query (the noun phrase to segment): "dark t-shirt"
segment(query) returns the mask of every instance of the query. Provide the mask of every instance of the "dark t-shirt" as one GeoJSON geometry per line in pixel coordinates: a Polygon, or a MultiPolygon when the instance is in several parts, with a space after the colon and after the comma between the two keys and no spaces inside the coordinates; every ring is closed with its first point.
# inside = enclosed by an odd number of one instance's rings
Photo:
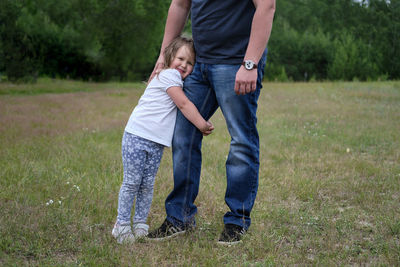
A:
{"type": "Polygon", "coordinates": [[[243,60],[248,43],[251,29],[251,25],[255,10],[252,0],[192,0],[191,13],[192,27],[192,31],[196,52],[196,60],[201,63],[216,64],[240,64],[243,60]]]}

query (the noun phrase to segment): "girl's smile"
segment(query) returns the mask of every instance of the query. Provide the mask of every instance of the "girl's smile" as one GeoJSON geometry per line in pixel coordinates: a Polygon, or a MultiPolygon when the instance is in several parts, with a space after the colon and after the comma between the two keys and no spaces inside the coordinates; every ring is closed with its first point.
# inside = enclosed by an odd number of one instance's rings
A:
{"type": "Polygon", "coordinates": [[[183,47],[180,47],[176,53],[176,54],[169,67],[177,70],[180,72],[182,79],[184,79],[192,72],[194,64],[194,57],[190,50],[185,46],[181,46],[183,47]]]}

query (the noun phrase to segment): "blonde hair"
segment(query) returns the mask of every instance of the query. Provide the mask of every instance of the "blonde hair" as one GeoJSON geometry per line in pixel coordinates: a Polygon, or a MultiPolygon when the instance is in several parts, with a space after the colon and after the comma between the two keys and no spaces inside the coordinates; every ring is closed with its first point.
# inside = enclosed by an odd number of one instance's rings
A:
{"type": "Polygon", "coordinates": [[[170,65],[176,55],[177,52],[181,47],[186,46],[189,50],[195,60],[195,53],[194,44],[192,39],[180,36],[176,38],[165,48],[164,53],[164,69],[169,68],[170,65]]]}

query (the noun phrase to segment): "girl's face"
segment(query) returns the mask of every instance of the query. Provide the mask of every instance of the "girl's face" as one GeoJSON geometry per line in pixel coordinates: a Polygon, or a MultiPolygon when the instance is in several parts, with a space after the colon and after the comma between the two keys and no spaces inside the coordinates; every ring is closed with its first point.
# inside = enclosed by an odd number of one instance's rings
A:
{"type": "Polygon", "coordinates": [[[177,69],[180,73],[183,80],[184,79],[192,72],[194,64],[194,57],[190,50],[185,46],[181,46],[178,50],[169,67],[173,69],[177,69]]]}

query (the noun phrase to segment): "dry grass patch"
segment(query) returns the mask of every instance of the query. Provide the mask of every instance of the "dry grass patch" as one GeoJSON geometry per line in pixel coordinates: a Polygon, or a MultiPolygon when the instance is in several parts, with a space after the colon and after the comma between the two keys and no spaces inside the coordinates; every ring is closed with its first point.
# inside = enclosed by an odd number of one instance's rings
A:
{"type": "Polygon", "coordinates": [[[54,94],[46,94],[34,96],[7,96],[0,98],[0,135],[16,141],[22,139],[29,139],[36,136],[49,137],[70,134],[76,132],[91,131],[101,131],[110,129],[123,127],[137,102],[142,92],[140,89],[133,89],[122,91],[111,91],[87,93],[82,92],[76,93],[54,94]]]}

